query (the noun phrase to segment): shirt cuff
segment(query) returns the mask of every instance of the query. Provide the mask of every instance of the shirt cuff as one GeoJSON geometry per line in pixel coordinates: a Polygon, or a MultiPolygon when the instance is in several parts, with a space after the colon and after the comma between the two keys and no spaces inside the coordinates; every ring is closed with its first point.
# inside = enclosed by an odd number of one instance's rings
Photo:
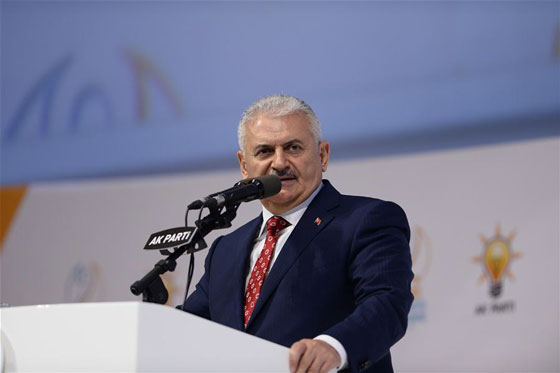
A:
{"type": "Polygon", "coordinates": [[[344,369],[348,366],[347,355],[346,351],[342,344],[336,339],[334,337],[327,335],[323,334],[313,338],[316,340],[320,340],[325,342],[335,349],[338,353],[340,357],[341,363],[336,369],[339,370],[344,369]]]}

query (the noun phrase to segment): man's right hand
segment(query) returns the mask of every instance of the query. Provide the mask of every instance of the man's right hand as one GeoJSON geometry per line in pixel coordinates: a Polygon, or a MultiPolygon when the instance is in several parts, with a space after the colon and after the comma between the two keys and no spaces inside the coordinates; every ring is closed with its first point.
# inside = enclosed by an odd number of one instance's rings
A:
{"type": "Polygon", "coordinates": [[[325,373],[335,369],[341,365],[341,359],[338,353],[334,348],[324,341],[311,339],[302,339],[292,345],[289,351],[289,368],[292,373],[315,372],[325,373]]]}

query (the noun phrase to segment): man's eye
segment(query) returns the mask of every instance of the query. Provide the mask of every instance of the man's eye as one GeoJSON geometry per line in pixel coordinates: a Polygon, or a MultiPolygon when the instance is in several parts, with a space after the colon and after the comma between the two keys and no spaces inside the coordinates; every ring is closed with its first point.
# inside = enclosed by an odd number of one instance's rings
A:
{"type": "Polygon", "coordinates": [[[300,151],[302,149],[300,145],[294,144],[289,146],[288,150],[293,151],[300,151]]]}
{"type": "Polygon", "coordinates": [[[259,156],[263,156],[271,152],[271,149],[268,149],[264,148],[266,149],[261,149],[257,150],[256,154],[254,155],[259,156]]]}

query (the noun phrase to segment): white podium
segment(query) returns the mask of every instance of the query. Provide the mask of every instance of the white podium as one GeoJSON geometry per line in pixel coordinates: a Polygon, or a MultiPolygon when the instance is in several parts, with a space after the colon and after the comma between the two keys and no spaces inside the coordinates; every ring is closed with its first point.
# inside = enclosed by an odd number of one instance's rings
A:
{"type": "Polygon", "coordinates": [[[115,372],[148,371],[161,372],[288,372],[288,349],[283,346],[264,340],[166,306],[136,302],[113,303],[86,303],[0,308],[1,345],[3,350],[4,372],[32,371],[115,372]]]}

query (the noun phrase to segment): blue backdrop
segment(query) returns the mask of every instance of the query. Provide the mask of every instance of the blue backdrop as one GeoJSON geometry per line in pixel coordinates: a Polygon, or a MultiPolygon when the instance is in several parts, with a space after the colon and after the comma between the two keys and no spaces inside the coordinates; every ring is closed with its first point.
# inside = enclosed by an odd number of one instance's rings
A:
{"type": "Polygon", "coordinates": [[[235,166],[236,125],[244,108],[257,98],[270,93],[286,93],[300,96],[315,108],[324,126],[324,137],[332,141],[334,158],[352,156],[395,153],[529,137],[560,134],[560,2],[165,2],[0,2],[1,6],[1,181],[2,185],[61,179],[178,171],[235,166]]]}

